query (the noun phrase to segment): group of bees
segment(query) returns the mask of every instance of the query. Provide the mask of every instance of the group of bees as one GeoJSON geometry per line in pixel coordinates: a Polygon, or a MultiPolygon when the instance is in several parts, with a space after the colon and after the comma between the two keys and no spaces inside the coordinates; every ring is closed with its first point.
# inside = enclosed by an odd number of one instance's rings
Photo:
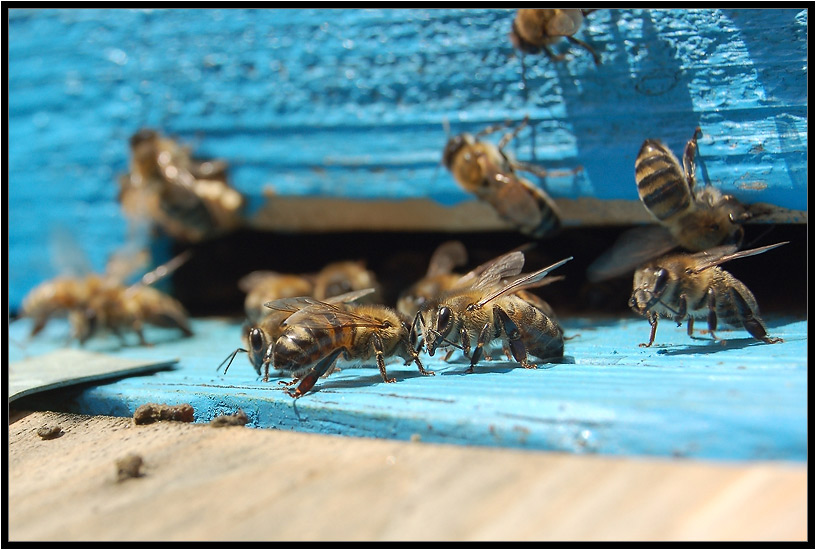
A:
{"type": "MultiPolygon", "coordinates": [[[[258,375],[268,382],[271,371],[294,378],[282,383],[293,398],[309,393],[320,377],[331,373],[338,359],[363,362],[374,360],[385,383],[395,382],[386,372],[386,358],[397,357],[416,365],[422,376],[435,374],[424,368],[419,354],[446,350],[446,359],[459,349],[469,361],[469,373],[498,346],[507,359],[527,368],[537,368],[533,361],[558,362],[564,355],[564,333],[550,304],[529,290],[561,280],[549,274],[573,259],[569,257],[535,271],[524,274],[525,249],[513,250],[460,275],[454,269],[467,263],[467,253],[462,244],[453,240],[440,246],[432,256],[426,275],[400,295],[396,309],[382,305],[377,278],[359,262],[337,262],[312,275],[254,272],[241,279],[247,320],[242,329],[243,348],[238,348],[221,363],[226,372],[238,352],[245,352],[258,375]]],[[[742,249],[743,223],[762,215],[761,211],[720,192],[711,185],[697,186],[694,163],[701,129],[697,128],[685,148],[681,163],[660,140],[646,139],[635,159],[635,184],[642,203],[658,224],[627,231],[617,243],[589,267],[588,278],[595,282],[635,272],[629,307],[649,320],[651,331],[646,347],[654,343],[659,317],[688,323],[687,334],[692,337],[694,319],[705,319],[712,340],[720,324],[744,329],[755,339],[771,344],[782,340],[768,335],[752,291],[719,265],[731,260],[764,253],[786,243],[742,249]]],[[[224,161],[194,161],[189,150],[149,129],[132,136],[130,173],[120,179],[120,199],[124,212],[133,220],[147,219],[176,239],[192,243],[240,227],[245,199],[227,183],[224,161]]],[[[149,286],[186,261],[183,254],[127,286],[124,281],[133,271],[132,262],[110,261],[106,274],[53,279],[33,289],[24,301],[21,315],[35,319],[31,335],[38,333],[52,316],[65,313],[71,322],[72,335],[83,342],[100,327],[121,335],[123,328],[135,331],[143,345],[142,323],[180,329],[184,335],[192,334],[185,310],[175,299],[149,286]]],[[[545,169],[513,159],[504,149],[528,123],[527,117],[496,144],[482,139],[511,124],[491,126],[474,135],[463,133],[449,138],[442,152],[442,162],[459,185],[493,207],[503,220],[531,238],[550,236],[559,230],[561,216],[555,203],[543,189],[519,175],[523,170],[546,178],[545,169]]],[[[527,53],[542,51],[553,60],[564,59],[549,47],[563,37],[591,52],[597,64],[601,60],[589,45],[573,36],[590,10],[519,9],[510,34],[514,46],[527,53]]]]}

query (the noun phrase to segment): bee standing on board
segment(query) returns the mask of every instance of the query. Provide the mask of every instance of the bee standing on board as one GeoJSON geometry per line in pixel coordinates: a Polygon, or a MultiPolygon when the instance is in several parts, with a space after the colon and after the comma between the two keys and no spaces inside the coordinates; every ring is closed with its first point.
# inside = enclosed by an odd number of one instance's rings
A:
{"type": "MultiPolygon", "coordinates": [[[[226,363],[224,374],[228,371],[234,357],[240,352],[246,352],[250,361],[259,376],[263,370],[268,373],[269,365],[273,357],[274,345],[285,329],[284,322],[290,317],[293,312],[289,310],[277,310],[264,307],[266,313],[255,320],[249,318],[242,328],[242,338],[245,348],[238,348],[232,353],[219,365],[218,370],[226,363]]],[[[373,293],[375,289],[361,289],[326,299],[330,303],[340,303],[353,302],[373,293]]]]}
{"type": "Polygon", "coordinates": [[[197,161],[191,158],[189,148],[181,146],[171,139],[163,137],[153,130],[143,129],[130,138],[131,161],[129,174],[121,176],[119,200],[126,215],[133,220],[150,219],[169,235],[174,238],[190,242],[198,242],[215,234],[237,228],[243,223],[242,212],[246,201],[244,197],[227,183],[226,164],[222,161],[197,161]]]}
{"type": "MultiPolygon", "coordinates": [[[[474,135],[466,133],[451,137],[446,144],[443,154],[443,162],[459,185],[493,207],[500,217],[524,233],[538,238],[560,229],[560,215],[556,204],[543,190],[517,174],[515,170],[524,170],[545,178],[548,173],[544,168],[512,160],[502,150],[528,123],[528,116],[521,123],[514,131],[504,135],[498,146],[478,139],[508,125],[491,126],[474,135]]],[[[558,172],[557,175],[575,174],[582,169],[578,168],[569,172],[558,172]]]]}
{"type": "MultiPolygon", "coordinates": [[[[544,360],[562,358],[564,345],[563,330],[536,301],[527,299],[518,292],[541,285],[547,274],[573,258],[567,258],[548,267],[526,275],[519,275],[524,262],[524,254],[518,250],[498,258],[489,264],[474,281],[445,293],[435,303],[429,304],[418,313],[413,326],[414,331],[421,325],[427,351],[432,357],[437,347],[460,346],[472,362],[466,372],[472,372],[483,354],[483,347],[501,338],[506,356],[513,358],[525,368],[536,368],[528,359],[529,354],[544,360]],[[477,345],[471,356],[471,342],[477,345]]],[[[473,280],[468,276],[464,276],[465,281],[473,280]]]]}
{"type": "Polygon", "coordinates": [[[589,281],[597,282],[630,272],[643,263],[667,253],[678,245],[691,252],[699,252],[721,245],[740,245],[743,239],[742,223],[756,214],[731,195],[724,195],[712,185],[696,186],[695,164],[694,159],[697,149],[697,140],[703,133],[698,126],[685,148],[682,165],[668,147],[658,140],[652,139],[645,140],[635,160],[635,178],[639,197],[647,211],[661,225],[634,228],[622,234],[615,244],[588,268],[589,281]]]}
{"type": "Polygon", "coordinates": [[[137,283],[128,286],[123,282],[132,268],[132,260],[123,260],[122,256],[115,256],[109,261],[105,275],[91,274],[83,276],[59,277],[41,284],[28,293],[23,302],[21,316],[35,319],[31,334],[32,338],[43,329],[51,317],[67,315],[72,328],[72,337],[83,343],[100,329],[110,330],[123,341],[122,329],[128,329],[136,332],[142,345],[148,345],[143,334],[144,323],[166,328],[178,328],[186,336],[193,335],[186,310],[177,300],[149,285],[172,272],[187,260],[188,254],[182,254],[143,276],[137,283]]]}
{"type": "Polygon", "coordinates": [[[239,288],[247,294],[245,301],[245,312],[250,322],[256,322],[267,315],[269,311],[263,304],[269,301],[281,298],[287,298],[308,295],[313,295],[314,283],[308,278],[300,275],[279,273],[271,271],[254,271],[243,277],[238,282],[239,288]]]}
{"type": "Polygon", "coordinates": [[[629,304],[635,312],[648,318],[651,328],[649,341],[639,345],[648,348],[654,342],[659,316],[671,318],[680,326],[684,319],[688,317],[688,336],[693,335],[693,322],[695,318],[706,318],[710,335],[716,340],[715,332],[719,321],[733,327],[743,326],[755,339],[770,343],[782,342],[780,338],[770,338],[760,317],[756,299],[748,288],[731,274],[717,266],[727,261],[762,253],[787,243],[781,243],[737,252],[735,246],[723,246],[694,254],[673,254],[648,263],[634,272],[633,291],[629,304]]]}
{"type": "MultiPolygon", "coordinates": [[[[407,318],[385,306],[371,304],[329,303],[306,297],[274,300],[266,305],[272,309],[292,313],[284,323],[285,329],[274,345],[273,362],[274,369],[296,377],[287,386],[300,382],[296,389],[288,391],[291,396],[297,398],[308,392],[314,385],[319,377],[328,372],[338,357],[364,361],[374,357],[384,382],[391,383],[396,380],[387,376],[384,359],[391,356],[399,356],[406,360],[406,364],[414,362],[423,376],[435,374],[424,369],[416,351],[409,341],[410,331],[407,318]]],[[[265,367],[264,381],[268,380],[268,362],[265,367]]]]}
{"type": "Polygon", "coordinates": [[[525,53],[535,54],[543,50],[546,55],[553,61],[560,61],[566,58],[565,54],[555,55],[549,47],[564,38],[590,52],[596,65],[601,63],[600,57],[589,44],[572,36],[581,28],[585,16],[595,10],[591,9],[572,9],[519,9],[513,22],[510,39],[515,48],[525,53]]]}
{"type": "Polygon", "coordinates": [[[449,290],[462,276],[452,271],[454,267],[464,265],[467,261],[467,253],[463,244],[458,241],[447,241],[439,246],[432,255],[425,276],[403,292],[397,302],[397,310],[410,318],[414,317],[421,307],[444,291],[449,290]]]}

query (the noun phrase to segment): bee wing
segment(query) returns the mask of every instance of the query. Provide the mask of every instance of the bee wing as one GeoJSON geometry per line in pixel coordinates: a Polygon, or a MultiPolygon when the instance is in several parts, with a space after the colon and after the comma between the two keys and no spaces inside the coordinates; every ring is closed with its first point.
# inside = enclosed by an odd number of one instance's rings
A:
{"type": "Polygon", "coordinates": [[[61,226],[52,228],[50,240],[49,240],[52,264],[58,274],[79,277],[87,275],[93,272],[92,265],[90,260],[87,254],[76,239],[74,235],[67,227],[61,226]]]}
{"type": "Polygon", "coordinates": [[[439,245],[432,255],[429,264],[426,276],[431,277],[447,274],[452,272],[454,267],[464,265],[467,261],[467,253],[463,244],[459,241],[448,241],[439,245]]]}
{"type": "Polygon", "coordinates": [[[501,296],[514,293],[525,289],[540,286],[542,282],[551,271],[563,265],[574,258],[571,256],[540,270],[514,280],[505,286],[494,291],[477,302],[477,307],[481,307],[493,300],[501,296]]]}
{"type": "Polygon", "coordinates": [[[591,263],[587,270],[587,277],[590,282],[598,282],[613,278],[633,271],[639,266],[653,259],[665,254],[677,246],[676,241],[667,229],[658,225],[649,225],[628,230],[621,234],[614,244],[591,263]]]}
{"type": "Polygon", "coordinates": [[[191,250],[186,250],[165,263],[157,267],[153,270],[143,275],[139,282],[131,286],[142,285],[146,286],[150,285],[172,273],[189,260],[192,255],[191,250]]]}
{"type": "Polygon", "coordinates": [[[789,243],[789,240],[775,244],[741,251],[736,251],[736,246],[732,245],[727,245],[713,248],[703,252],[695,254],[692,256],[697,262],[693,272],[698,273],[731,260],[760,254],[789,243]]]}
{"type": "Polygon", "coordinates": [[[546,23],[546,33],[550,36],[570,36],[578,31],[581,25],[583,18],[583,14],[579,17],[568,12],[559,12],[546,23]]]}
{"type": "Polygon", "coordinates": [[[375,288],[371,287],[371,288],[362,289],[345,293],[325,299],[325,303],[335,304],[338,303],[346,303],[351,302],[375,292],[375,288]]]}
{"type": "Polygon", "coordinates": [[[287,298],[283,298],[267,302],[263,306],[274,310],[295,313],[305,308],[312,307],[319,307],[324,306],[339,310],[334,304],[351,302],[374,292],[375,288],[367,288],[338,295],[322,301],[306,296],[287,298]]]}
{"type": "Polygon", "coordinates": [[[525,261],[524,255],[521,250],[515,250],[482,264],[462,277],[454,284],[453,288],[458,289],[467,287],[480,288],[486,288],[497,284],[501,279],[514,276],[520,273],[525,261]]]}
{"type": "Polygon", "coordinates": [[[313,300],[314,303],[300,309],[282,323],[289,326],[296,325],[307,328],[322,329],[334,329],[344,327],[379,327],[383,325],[382,321],[366,315],[361,315],[341,308],[334,304],[313,300]]]}

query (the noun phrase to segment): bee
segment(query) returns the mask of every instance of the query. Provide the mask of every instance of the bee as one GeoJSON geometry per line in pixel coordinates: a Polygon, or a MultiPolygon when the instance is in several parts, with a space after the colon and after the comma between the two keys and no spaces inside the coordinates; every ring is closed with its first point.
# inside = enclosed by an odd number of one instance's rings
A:
{"type": "MultiPolygon", "coordinates": [[[[105,275],[91,273],[85,276],[59,277],[37,285],[23,300],[21,316],[34,319],[31,337],[39,333],[53,316],[67,316],[71,325],[71,336],[83,344],[100,329],[110,330],[124,342],[123,329],[129,329],[137,333],[141,345],[149,345],[143,336],[144,323],[166,328],[177,328],[186,336],[192,335],[187,313],[181,303],[165,293],[149,286],[176,269],[188,259],[189,254],[184,253],[146,274],[136,284],[126,285],[120,257],[115,256],[109,261],[105,275]]],[[[130,270],[130,265],[124,271],[130,270]]]]}
{"type": "Polygon", "coordinates": [[[380,286],[374,273],[366,269],[364,263],[360,261],[341,261],[331,263],[322,268],[314,277],[314,288],[311,295],[318,300],[325,301],[329,298],[357,290],[372,288],[375,290],[366,298],[369,303],[376,303],[380,301],[380,286]]]}
{"type": "Polygon", "coordinates": [[[192,159],[189,148],[181,146],[173,140],[159,135],[155,130],[143,129],[133,135],[130,140],[131,161],[129,173],[121,177],[119,199],[125,213],[131,220],[150,219],[171,237],[189,242],[197,242],[221,232],[234,229],[243,224],[242,213],[246,200],[238,191],[228,185],[226,173],[226,162],[214,160],[200,161],[192,159]]]}
{"type": "MultiPolygon", "coordinates": [[[[272,360],[275,343],[284,331],[284,323],[292,313],[291,311],[276,310],[265,308],[265,313],[257,319],[248,319],[242,328],[242,339],[245,347],[236,349],[218,366],[217,371],[226,364],[223,374],[226,374],[235,356],[240,352],[247,353],[250,362],[259,376],[264,369],[268,373],[268,365],[272,360]]],[[[373,288],[354,291],[326,299],[330,303],[354,302],[374,292],[373,288]]]]}
{"type": "MultiPolygon", "coordinates": [[[[543,190],[517,174],[516,169],[530,172],[545,178],[548,173],[544,168],[514,160],[503,152],[504,147],[527,125],[530,120],[526,117],[512,132],[506,133],[497,145],[479,139],[484,136],[495,132],[510,124],[491,126],[474,135],[466,133],[451,137],[444,148],[442,162],[451,173],[458,184],[492,206],[501,218],[511,224],[521,232],[534,237],[539,237],[556,232],[560,227],[560,213],[554,201],[543,190]]],[[[579,172],[581,167],[568,172],[549,172],[560,176],[579,172]]]]}
{"type": "Polygon", "coordinates": [[[693,336],[693,323],[695,318],[706,318],[709,332],[714,340],[718,322],[735,327],[744,327],[754,338],[770,344],[783,341],[782,339],[769,337],[759,313],[757,301],[749,289],[731,274],[718,266],[723,263],[735,259],[760,254],[783,245],[788,241],[771,245],[737,252],[734,245],[725,245],[694,254],[681,253],[669,255],[648,263],[636,270],[633,282],[633,291],[628,304],[635,312],[648,318],[651,328],[649,342],[640,344],[641,347],[650,347],[654,342],[659,316],[671,317],[680,327],[684,319],[688,318],[687,334],[693,336]]]}
{"type": "Polygon", "coordinates": [[[467,283],[444,294],[435,303],[426,305],[415,317],[413,328],[421,327],[428,354],[433,356],[437,348],[460,345],[465,355],[471,359],[467,372],[472,372],[484,353],[483,348],[498,339],[502,340],[505,355],[514,359],[525,368],[536,368],[535,364],[529,362],[528,354],[544,360],[552,360],[563,356],[564,341],[563,330],[549,314],[552,309],[542,307],[538,300],[520,292],[541,285],[549,273],[572,259],[567,258],[538,271],[525,275],[519,275],[524,262],[524,254],[518,250],[498,258],[485,267],[475,279],[469,275],[462,277],[467,283]],[[471,355],[471,343],[475,341],[476,346],[471,355]]]}
{"type": "MultiPolygon", "coordinates": [[[[410,341],[409,319],[398,312],[385,306],[374,304],[329,303],[307,297],[274,300],[266,305],[273,310],[289,312],[290,316],[284,323],[284,331],[274,344],[273,365],[275,370],[292,375],[295,379],[284,384],[289,388],[299,382],[296,388],[287,392],[296,399],[311,390],[319,377],[327,373],[338,358],[365,361],[374,358],[384,382],[393,383],[396,379],[388,377],[385,366],[385,359],[394,355],[405,359],[405,365],[414,362],[422,375],[434,375],[432,371],[425,370],[416,351],[410,341]]],[[[266,363],[263,381],[268,381],[269,363],[266,363]]]]}
{"type": "Polygon", "coordinates": [[[269,301],[281,298],[287,298],[313,294],[314,284],[309,278],[300,275],[292,274],[284,274],[271,271],[255,271],[241,278],[238,282],[239,288],[247,293],[244,304],[247,317],[250,322],[256,322],[267,315],[270,311],[262,305],[269,301]]]}
{"type": "Polygon", "coordinates": [[[543,51],[552,61],[560,61],[566,58],[566,54],[555,55],[549,47],[564,38],[590,52],[596,65],[601,63],[600,57],[590,45],[574,36],[582,26],[585,16],[596,10],[592,9],[519,9],[514,19],[509,37],[515,48],[525,53],[535,54],[543,51]]]}
{"type": "Polygon", "coordinates": [[[733,195],[724,195],[712,185],[697,187],[694,160],[697,150],[697,140],[703,133],[698,126],[685,146],[682,166],[670,149],[659,140],[649,139],[644,141],[635,161],[635,178],[639,197],[646,209],[660,225],[635,228],[623,233],[612,247],[592,263],[588,270],[589,281],[597,282],[630,272],[640,265],[667,253],[679,245],[690,252],[700,252],[722,245],[741,245],[744,233],[742,224],[763,211],[741,204],[733,195]]]}
{"type": "Polygon", "coordinates": [[[397,310],[412,319],[423,305],[437,296],[444,291],[449,290],[462,276],[452,271],[454,267],[464,265],[467,261],[467,253],[463,244],[458,241],[448,241],[443,243],[435,250],[430,259],[427,271],[424,277],[402,292],[397,302],[397,310]]]}

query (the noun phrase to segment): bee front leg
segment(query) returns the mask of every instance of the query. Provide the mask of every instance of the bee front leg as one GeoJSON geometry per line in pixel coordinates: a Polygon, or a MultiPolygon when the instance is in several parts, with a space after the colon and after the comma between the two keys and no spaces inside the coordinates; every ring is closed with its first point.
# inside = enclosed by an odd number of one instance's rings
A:
{"type": "Polygon", "coordinates": [[[551,61],[558,62],[562,61],[566,58],[566,54],[559,54],[557,55],[552,52],[548,45],[542,45],[542,49],[546,55],[551,61]]]}
{"type": "Polygon", "coordinates": [[[468,373],[474,372],[474,367],[482,357],[484,345],[489,333],[490,327],[490,323],[486,323],[480,332],[477,341],[476,347],[472,356],[471,357],[471,362],[470,367],[465,371],[468,373]]]}
{"type": "Polygon", "coordinates": [[[375,332],[373,339],[373,345],[376,356],[377,365],[384,382],[389,383],[397,382],[395,378],[388,378],[385,365],[382,340],[375,332]]]}
{"type": "Polygon", "coordinates": [[[499,319],[501,327],[507,338],[508,345],[513,356],[524,368],[531,369],[537,368],[536,365],[528,362],[526,349],[521,339],[521,334],[517,326],[504,311],[504,310],[497,306],[494,306],[493,311],[495,316],[499,319]]]}
{"type": "Polygon", "coordinates": [[[651,326],[651,330],[649,339],[648,343],[642,343],[638,345],[641,347],[650,347],[653,343],[655,338],[658,321],[658,315],[653,312],[649,312],[648,316],[648,320],[651,326]]]}
{"type": "Polygon", "coordinates": [[[687,298],[685,293],[681,293],[679,297],[678,302],[678,309],[674,319],[678,327],[680,327],[684,318],[686,317],[687,313],[687,298]]]}
{"type": "Polygon", "coordinates": [[[688,320],[687,331],[688,336],[692,337],[693,335],[693,330],[694,318],[689,316],[688,320]]]}
{"type": "Polygon", "coordinates": [[[707,318],[708,330],[711,335],[713,340],[718,340],[714,332],[717,328],[718,321],[716,311],[716,296],[713,288],[709,288],[707,292],[708,313],[707,318]]]}
{"type": "Polygon", "coordinates": [[[759,320],[755,316],[749,305],[738,291],[733,288],[729,289],[733,303],[735,304],[738,315],[744,327],[755,339],[763,341],[770,344],[783,342],[783,338],[773,338],[768,336],[765,328],[759,320]]]}
{"type": "Polygon", "coordinates": [[[522,121],[515,129],[510,132],[506,133],[501,139],[497,145],[499,151],[502,151],[518,134],[529,122],[529,115],[525,115],[524,119],[522,121]]]}
{"type": "Polygon", "coordinates": [[[590,52],[593,57],[595,65],[601,65],[601,60],[599,54],[587,43],[583,41],[572,36],[566,36],[567,40],[574,44],[578,45],[583,48],[590,52]]]}

